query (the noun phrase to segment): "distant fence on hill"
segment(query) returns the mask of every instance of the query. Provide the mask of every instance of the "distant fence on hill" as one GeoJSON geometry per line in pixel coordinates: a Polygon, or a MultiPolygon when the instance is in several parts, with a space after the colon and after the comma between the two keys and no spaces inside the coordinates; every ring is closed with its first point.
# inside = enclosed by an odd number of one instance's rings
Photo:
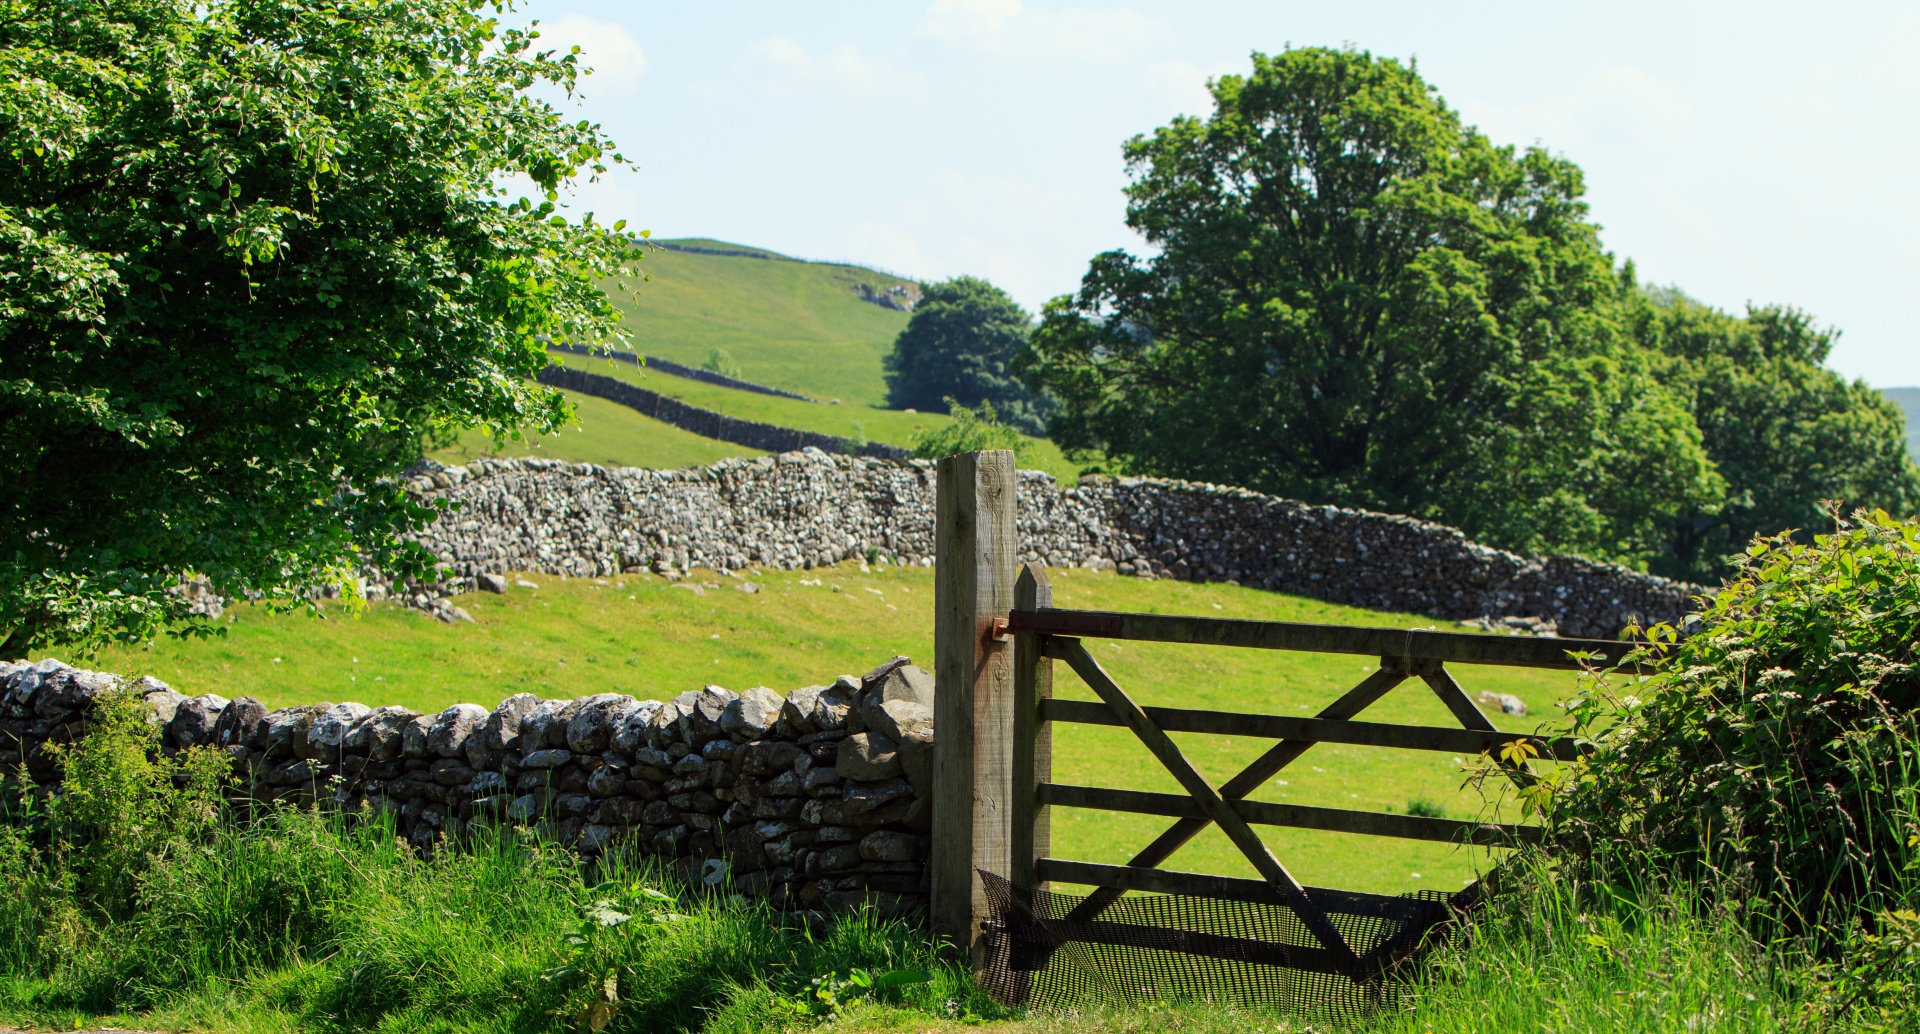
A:
{"type": "Polygon", "coordinates": [[[658,357],[614,350],[604,350],[569,344],[548,343],[549,349],[587,357],[607,358],[654,369],[675,376],[739,390],[809,402],[818,401],[806,395],[724,375],[713,371],[688,366],[658,357]]]}
{"type": "Polygon", "coordinates": [[[811,447],[827,452],[887,459],[906,459],[912,455],[908,449],[882,443],[858,442],[844,437],[789,428],[734,417],[690,405],[673,398],[607,376],[588,373],[568,367],[549,365],[537,377],[540,383],[607,399],[697,435],[770,452],[791,452],[811,447]]]}

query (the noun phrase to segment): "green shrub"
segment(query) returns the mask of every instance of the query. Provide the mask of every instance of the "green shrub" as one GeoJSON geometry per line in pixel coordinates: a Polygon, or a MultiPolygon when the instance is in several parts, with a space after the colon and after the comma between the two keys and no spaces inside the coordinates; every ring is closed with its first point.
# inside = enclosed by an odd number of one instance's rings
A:
{"type": "Polygon", "coordinates": [[[909,440],[914,456],[923,459],[936,459],[967,452],[998,449],[1013,451],[1018,458],[1028,451],[1031,443],[1018,430],[1002,421],[991,402],[983,402],[976,408],[967,408],[950,397],[946,399],[954,419],[943,426],[917,433],[909,440]]]}
{"type": "Polygon", "coordinates": [[[710,372],[738,380],[744,377],[742,369],[731,353],[724,349],[716,347],[710,350],[702,368],[710,372]]]}
{"type": "Polygon", "coordinates": [[[1912,896],[1920,871],[1920,765],[1915,706],[1920,700],[1920,674],[1915,668],[1920,630],[1920,521],[1896,522],[1882,513],[1861,513],[1807,545],[1783,536],[1759,539],[1737,562],[1737,576],[1708,600],[1692,636],[1656,627],[1643,654],[1653,670],[1643,680],[1597,679],[1570,707],[1579,728],[1601,747],[1589,761],[1561,772],[1552,816],[1561,847],[1604,868],[1616,860],[1669,873],[1750,911],[1757,922],[1791,932],[1839,930],[1912,896]]]}

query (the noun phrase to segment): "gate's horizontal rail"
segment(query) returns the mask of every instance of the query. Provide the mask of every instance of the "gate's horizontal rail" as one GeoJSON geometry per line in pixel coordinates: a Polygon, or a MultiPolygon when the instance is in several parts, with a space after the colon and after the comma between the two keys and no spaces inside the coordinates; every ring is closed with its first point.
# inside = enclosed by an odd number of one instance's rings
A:
{"type": "Polygon", "coordinates": [[[1073,941],[1178,952],[1183,954],[1330,974],[1352,974],[1358,967],[1358,962],[1325,949],[1210,934],[1176,928],[1100,921],[1063,922],[1054,925],[1073,941]]]}
{"type": "Polygon", "coordinates": [[[1193,616],[1048,609],[1011,611],[1008,631],[1148,641],[1392,657],[1466,663],[1569,669],[1581,668],[1583,662],[1567,656],[1572,652],[1599,666],[1615,665],[1638,644],[1620,641],[1526,637],[1285,622],[1267,622],[1193,616]]]}
{"type": "MultiPolygon", "coordinates": [[[[1543,833],[1539,827],[1509,825],[1243,800],[1227,802],[1247,823],[1481,846],[1513,846],[1520,843],[1538,843],[1543,833]]],[[[1041,782],[1037,788],[1040,804],[1187,818],[1201,818],[1207,815],[1198,803],[1187,795],[1158,793],[1041,782]]]]}
{"type": "MultiPolygon", "coordinates": [[[[1144,707],[1145,714],[1164,731],[1200,733],[1423,750],[1474,755],[1489,751],[1497,756],[1502,748],[1518,739],[1532,746],[1538,756],[1570,761],[1592,751],[1592,746],[1567,738],[1549,739],[1525,735],[1471,730],[1156,707],[1144,707]]],[[[1039,716],[1042,720],[1080,724],[1119,726],[1124,724],[1105,703],[1050,698],[1039,701],[1039,716]]]]}
{"type": "MultiPolygon", "coordinates": [[[[1109,865],[1042,857],[1035,862],[1036,880],[1146,892],[1222,899],[1286,907],[1284,899],[1265,881],[1142,867],[1109,865]]],[[[1307,896],[1329,914],[1395,919],[1404,915],[1410,907],[1407,898],[1313,887],[1306,887],[1307,896]]],[[[1446,907],[1433,902],[1435,908],[1446,907]]]]}

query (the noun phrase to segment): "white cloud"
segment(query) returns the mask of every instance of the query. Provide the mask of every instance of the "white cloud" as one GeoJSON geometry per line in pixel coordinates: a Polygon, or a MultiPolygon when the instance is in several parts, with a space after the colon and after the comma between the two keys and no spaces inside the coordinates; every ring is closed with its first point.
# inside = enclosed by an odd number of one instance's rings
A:
{"type": "Polygon", "coordinates": [[[919,92],[918,80],[862,53],[857,46],[841,43],[817,53],[782,35],[760,40],[749,48],[749,58],[776,73],[776,80],[769,84],[785,90],[796,85],[828,85],[864,95],[891,96],[903,91],[919,92]]]}
{"type": "Polygon", "coordinates": [[[950,44],[969,46],[996,56],[1019,59],[1051,59],[1068,58],[1102,61],[1122,61],[1167,35],[1166,25],[1128,8],[1027,7],[1021,0],[935,0],[924,15],[916,34],[950,44]]]}
{"type": "Polygon", "coordinates": [[[576,13],[569,13],[550,23],[543,23],[540,27],[542,49],[556,49],[563,52],[574,46],[580,47],[582,65],[593,70],[582,82],[586,91],[616,95],[633,93],[648,65],[640,43],[621,24],[598,20],[576,13]]]}

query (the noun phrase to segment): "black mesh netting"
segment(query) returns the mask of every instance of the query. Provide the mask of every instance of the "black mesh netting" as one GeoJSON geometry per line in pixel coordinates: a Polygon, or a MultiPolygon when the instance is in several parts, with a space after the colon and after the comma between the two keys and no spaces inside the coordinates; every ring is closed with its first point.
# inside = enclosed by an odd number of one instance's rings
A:
{"type": "Polygon", "coordinates": [[[1285,905],[1179,895],[1133,894],[1120,898],[1090,920],[1071,915],[1084,897],[1016,887],[1001,877],[981,871],[992,914],[985,980],[1003,1001],[1045,1008],[1133,1005],[1155,1000],[1200,1000],[1257,1007],[1347,1014],[1393,1003],[1409,962],[1447,936],[1457,911],[1444,893],[1427,892],[1395,897],[1313,889],[1309,892],[1361,959],[1358,965],[1323,948],[1285,905]]]}

